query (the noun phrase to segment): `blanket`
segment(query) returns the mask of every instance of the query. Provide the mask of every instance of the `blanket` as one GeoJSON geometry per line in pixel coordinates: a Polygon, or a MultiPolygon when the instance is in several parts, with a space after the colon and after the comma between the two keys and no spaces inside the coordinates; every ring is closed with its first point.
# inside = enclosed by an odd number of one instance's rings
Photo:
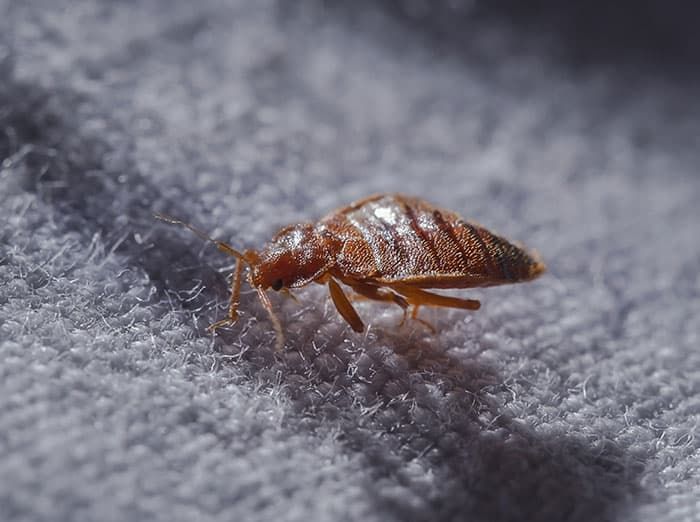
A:
{"type": "Polygon", "coordinates": [[[36,520],[407,521],[662,521],[695,520],[700,516],[700,275],[699,109],[691,15],[623,4],[624,8],[579,5],[572,14],[544,1],[525,9],[511,2],[187,1],[0,0],[0,519],[7,522],[36,520]],[[260,248],[283,225],[314,220],[354,200],[381,192],[416,195],[538,251],[549,271],[535,282],[451,293],[482,301],[480,311],[421,308],[420,321],[403,320],[399,307],[361,300],[354,302],[368,329],[358,335],[340,318],[320,285],[270,297],[285,333],[285,347],[275,350],[275,330],[252,288],[244,284],[238,323],[212,335],[206,327],[225,315],[234,260],[187,230],[154,219],[157,211],[176,217],[239,249],[260,248]]]}

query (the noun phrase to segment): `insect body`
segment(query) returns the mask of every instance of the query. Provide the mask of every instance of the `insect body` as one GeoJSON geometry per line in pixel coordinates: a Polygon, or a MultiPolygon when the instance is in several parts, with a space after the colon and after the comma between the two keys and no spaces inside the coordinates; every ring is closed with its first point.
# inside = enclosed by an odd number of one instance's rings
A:
{"type": "Polygon", "coordinates": [[[339,282],[365,298],[393,303],[405,310],[412,306],[414,319],[420,305],[448,307],[475,310],[480,307],[480,301],[436,294],[425,289],[471,288],[527,281],[539,276],[546,268],[538,258],[478,225],[462,220],[456,213],[439,209],[420,199],[396,194],[378,194],[361,200],[327,215],[318,222],[293,225],[281,229],[262,250],[240,252],[227,244],[210,238],[190,225],[174,219],[158,216],[166,221],[186,226],[238,260],[234,271],[228,317],[212,325],[211,329],[234,323],[238,317],[239,296],[244,264],[248,269],[248,282],[255,288],[275,327],[280,348],[283,341],[281,326],[272,309],[266,290],[285,291],[315,282],[328,285],[331,298],[339,313],[356,332],[362,332],[365,326],[339,282]]]}

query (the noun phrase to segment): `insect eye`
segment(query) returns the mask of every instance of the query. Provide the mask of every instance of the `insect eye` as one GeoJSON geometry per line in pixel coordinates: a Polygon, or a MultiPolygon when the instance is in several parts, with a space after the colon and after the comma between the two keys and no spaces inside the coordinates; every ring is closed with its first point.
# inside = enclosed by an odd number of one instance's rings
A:
{"type": "Polygon", "coordinates": [[[282,279],[278,279],[274,281],[271,286],[274,291],[280,291],[283,286],[283,281],[282,279]]]}

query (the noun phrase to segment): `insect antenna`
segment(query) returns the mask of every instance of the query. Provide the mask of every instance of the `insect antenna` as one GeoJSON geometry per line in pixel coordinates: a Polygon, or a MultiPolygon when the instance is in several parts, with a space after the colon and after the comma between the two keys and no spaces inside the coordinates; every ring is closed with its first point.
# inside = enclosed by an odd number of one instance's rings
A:
{"type": "Polygon", "coordinates": [[[250,261],[245,256],[245,255],[228,244],[222,241],[213,238],[201,230],[186,222],[160,213],[155,213],[154,217],[169,224],[180,225],[188,229],[202,239],[215,244],[219,250],[241,260],[250,266],[250,261]]]}

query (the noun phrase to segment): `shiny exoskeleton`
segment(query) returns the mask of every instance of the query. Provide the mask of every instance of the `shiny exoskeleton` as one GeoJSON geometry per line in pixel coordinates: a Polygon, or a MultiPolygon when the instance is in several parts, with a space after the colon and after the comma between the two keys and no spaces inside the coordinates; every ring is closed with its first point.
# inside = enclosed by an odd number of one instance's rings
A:
{"type": "Polygon", "coordinates": [[[279,231],[262,250],[239,252],[226,243],[211,239],[191,226],[176,220],[160,217],[167,221],[185,225],[201,236],[215,242],[219,249],[239,259],[234,272],[228,318],[211,325],[212,330],[237,321],[241,280],[244,265],[248,266],[248,281],[257,291],[276,328],[279,346],[283,343],[282,329],[265,291],[270,288],[277,291],[301,287],[312,282],[328,285],[331,297],[338,311],[356,332],[363,332],[364,325],[339,282],[366,298],[394,303],[404,309],[413,306],[413,318],[421,305],[439,306],[475,310],[480,306],[479,301],[437,294],[424,290],[428,288],[471,288],[527,281],[539,276],[546,268],[537,257],[480,226],[461,219],[455,212],[439,209],[420,199],[397,194],[376,194],[329,214],[316,223],[306,223],[288,226],[279,231]]]}

